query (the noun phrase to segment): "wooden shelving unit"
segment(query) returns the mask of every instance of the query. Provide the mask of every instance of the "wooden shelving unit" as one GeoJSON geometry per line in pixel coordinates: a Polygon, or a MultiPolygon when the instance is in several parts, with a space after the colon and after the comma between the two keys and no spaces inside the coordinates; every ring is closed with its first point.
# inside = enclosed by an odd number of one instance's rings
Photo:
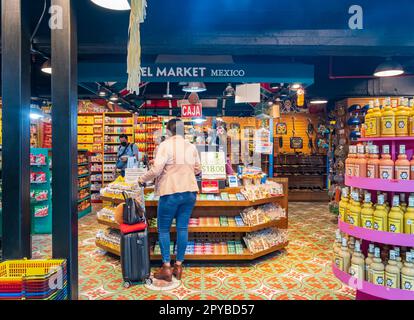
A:
{"type": "MultiPolygon", "coordinates": [[[[215,217],[222,216],[233,217],[239,215],[244,208],[251,207],[256,207],[268,203],[277,203],[286,210],[286,218],[283,218],[254,226],[189,226],[190,239],[211,239],[207,241],[218,242],[225,240],[220,240],[225,234],[227,239],[241,239],[245,233],[257,231],[269,228],[288,229],[288,183],[287,179],[281,178],[271,179],[282,184],[286,194],[255,201],[197,201],[196,205],[193,211],[192,217],[215,217]]],[[[186,255],[186,260],[202,260],[206,261],[211,260],[219,261],[240,260],[253,260],[271,253],[282,249],[287,246],[288,242],[271,247],[261,252],[254,253],[250,252],[246,247],[242,254],[200,254],[186,255]]],[[[157,228],[150,227],[149,229],[151,248],[151,260],[160,260],[161,256],[153,253],[153,249],[157,236],[157,228]]],[[[148,220],[156,217],[157,207],[157,201],[146,201],[146,212],[148,220]]],[[[119,229],[119,225],[115,222],[99,219],[98,222],[103,225],[115,229],[119,229]]],[[[97,246],[104,250],[114,254],[119,255],[119,251],[104,245],[97,240],[97,246]]],[[[124,202],[125,200],[106,197],[102,197],[102,200],[116,205],[124,202]]],[[[229,188],[223,191],[230,193],[238,193],[241,188],[229,188]]],[[[172,234],[176,232],[175,228],[172,228],[172,234]]],[[[150,189],[145,192],[151,192],[150,189]]]]}
{"type": "Polygon", "coordinates": [[[78,192],[85,190],[88,191],[87,195],[78,200],[78,214],[79,218],[80,218],[88,214],[92,211],[91,200],[91,193],[90,170],[90,164],[88,160],[89,156],[88,150],[78,150],[78,168],[82,168],[82,171],[88,170],[87,174],[78,175],[78,181],[83,180],[87,180],[88,184],[84,186],[78,188],[78,192]]]}

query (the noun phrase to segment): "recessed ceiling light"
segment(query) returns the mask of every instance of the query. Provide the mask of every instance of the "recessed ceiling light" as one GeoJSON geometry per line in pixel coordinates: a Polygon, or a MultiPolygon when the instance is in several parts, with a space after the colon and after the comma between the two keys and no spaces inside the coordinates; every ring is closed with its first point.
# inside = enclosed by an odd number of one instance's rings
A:
{"type": "Polygon", "coordinates": [[[376,69],[374,73],[374,76],[379,77],[389,77],[396,76],[404,74],[404,70],[401,64],[397,62],[390,59],[387,59],[387,60],[379,65],[376,69]]]}
{"type": "Polygon", "coordinates": [[[108,9],[115,10],[130,10],[131,8],[128,0],[90,0],[97,5],[108,9]]]}

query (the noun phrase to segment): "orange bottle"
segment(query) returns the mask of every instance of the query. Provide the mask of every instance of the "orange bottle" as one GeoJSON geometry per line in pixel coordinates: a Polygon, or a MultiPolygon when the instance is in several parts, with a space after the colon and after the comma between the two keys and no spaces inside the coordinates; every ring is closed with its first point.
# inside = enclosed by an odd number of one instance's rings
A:
{"type": "Polygon", "coordinates": [[[367,177],[369,178],[373,178],[378,179],[379,177],[379,162],[380,164],[379,155],[379,150],[378,146],[374,145],[373,145],[369,147],[370,152],[370,156],[368,161],[367,162],[367,177]]]}
{"type": "Polygon", "coordinates": [[[354,176],[359,177],[366,177],[367,173],[367,162],[364,145],[358,145],[357,148],[358,155],[356,160],[354,160],[354,176]]]}
{"type": "Polygon", "coordinates": [[[405,145],[400,145],[399,148],[399,153],[398,158],[395,163],[395,178],[399,180],[409,180],[410,178],[410,161],[407,159],[405,145]]]}
{"type": "Polygon", "coordinates": [[[390,180],[394,179],[394,162],[391,158],[390,152],[389,145],[383,145],[383,151],[381,157],[381,159],[379,165],[380,177],[381,179],[390,180]]]}
{"type": "Polygon", "coordinates": [[[354,176],[354,164],[356,159],[356,155],[357,151],[356,146],[349,146],[349,153],[347,158],[345,162],[346,171],[346,175],[349,176],[354,176]]]}

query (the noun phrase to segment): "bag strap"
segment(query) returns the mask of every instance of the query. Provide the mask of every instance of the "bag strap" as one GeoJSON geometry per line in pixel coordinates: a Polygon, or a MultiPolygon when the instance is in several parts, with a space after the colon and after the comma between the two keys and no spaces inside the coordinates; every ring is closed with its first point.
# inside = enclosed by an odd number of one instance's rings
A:
{"type": "MultiPolygon", "coordinates": [[[[122,153],[123,154],[118,155],[118,160],[123,156],[124,156],[126,152],[128,147],[130,147],[128,146],[130,145],[126,146],[122,153]]],[[[119,149],[122,147],[120,146],[119,146],[118,151],[119,153],[119,149]]]]}

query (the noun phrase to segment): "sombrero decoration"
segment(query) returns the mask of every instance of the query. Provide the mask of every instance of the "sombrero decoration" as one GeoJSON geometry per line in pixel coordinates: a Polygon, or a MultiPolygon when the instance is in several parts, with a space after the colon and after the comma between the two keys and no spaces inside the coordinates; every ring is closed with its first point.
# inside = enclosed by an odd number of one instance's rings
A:
{"type": "Polygon", "coordinates": [[[140,86],[141,78],[141,53],[140,30],[140,24],[144,22],[146,15],[147,0],[130,0],[131,10],[129,32],[128,54],[127,63],[127,71],[128,75],[127,90],[138,95],[140,86]]]}

